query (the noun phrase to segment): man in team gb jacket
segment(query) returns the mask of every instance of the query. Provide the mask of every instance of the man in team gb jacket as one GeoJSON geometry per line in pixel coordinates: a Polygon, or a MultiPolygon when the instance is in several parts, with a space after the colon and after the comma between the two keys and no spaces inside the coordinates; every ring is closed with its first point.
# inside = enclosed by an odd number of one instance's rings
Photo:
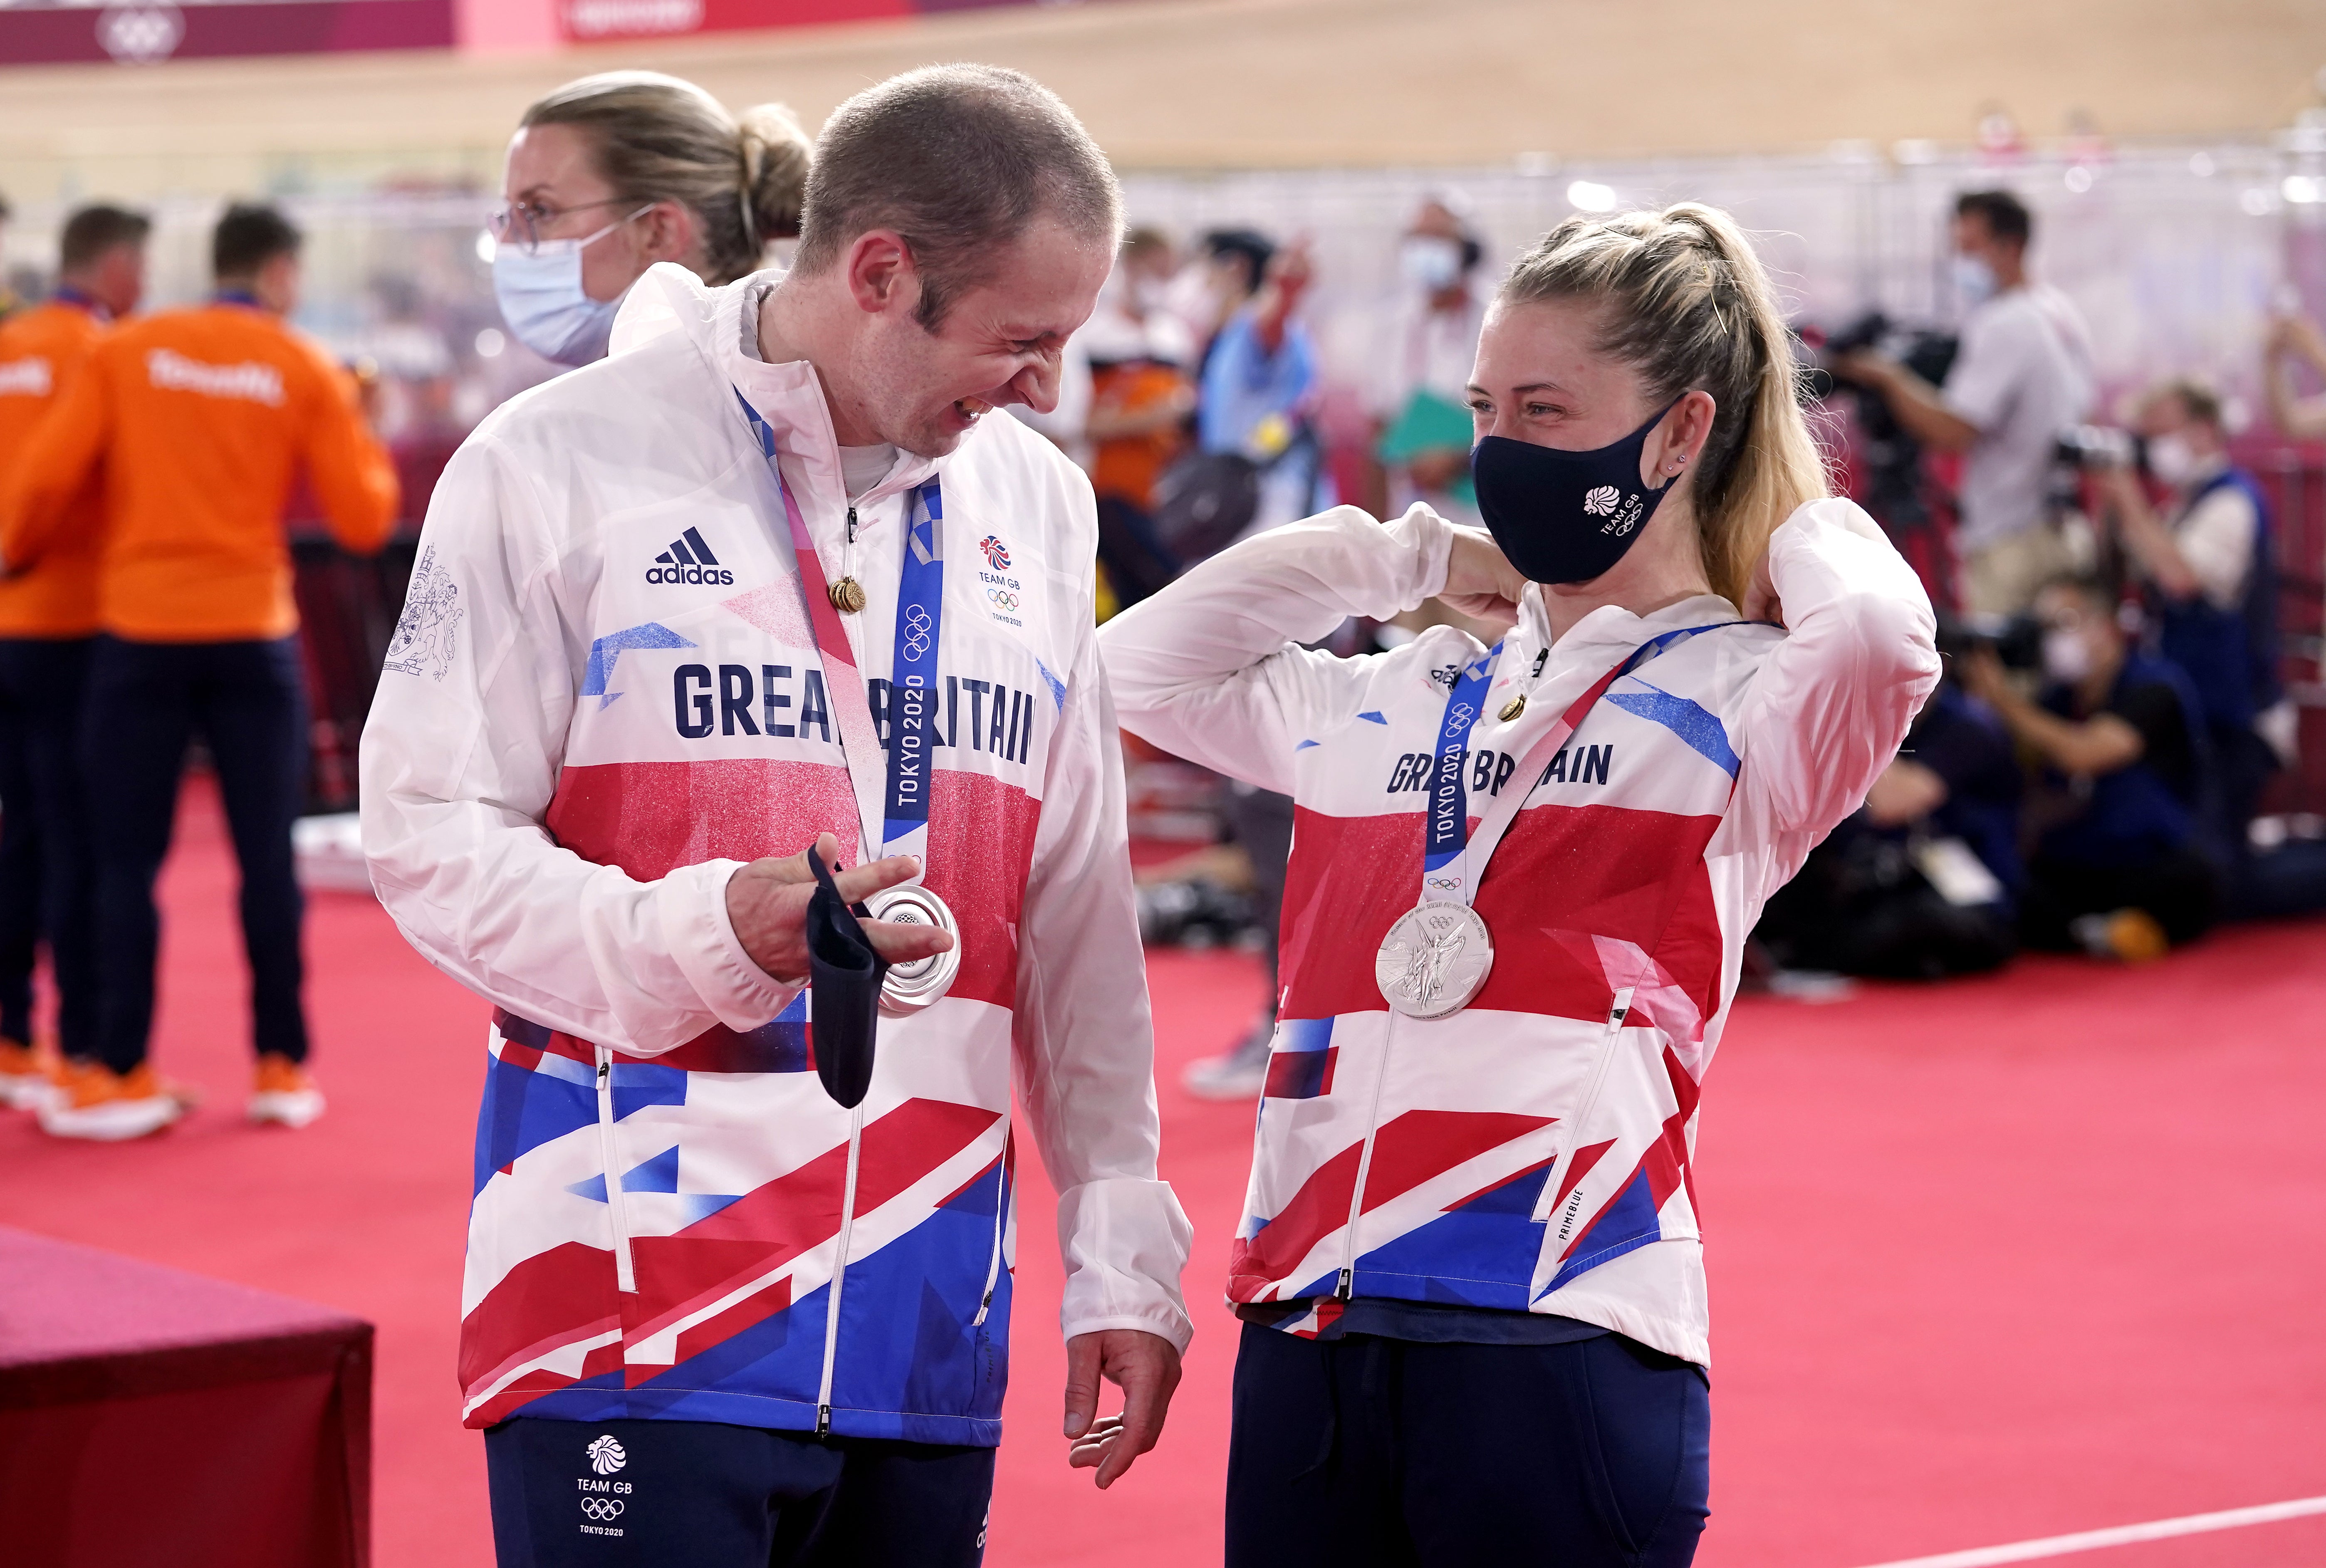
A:
{"type": "MultiPolygon", "coordinates": [[[[658,266],[627,302],[611,357],[516,399],[478,429],[441,483],[364,746],[364,838],[379,895],[422,953],[496,1005],[478,1138],[460,1371],[469,1424],[485,1428],[501,1562],[972,1563],[980,1550],[1005,1376],[1015,1190],[1012,1083],[1060,1199],[1070,1436],[1104,1486],[1154,1441],[1190,1328],[1177,1287],[1189,1229],[1157,1168],[1151,1032],[1128,873],[1120,762],[1092,617],[1094,507],[1084,476],[999,406],[1052,407],[1061,344],[1088,314],[1116,245],[1121,201],[1107,165],[1063,103],[1016,73],[954,66],[898,77],[842,107],[819,141],[798,264],[714,291],[658,266]],[[850,899],[917,877],[957,923],[951,988],[918,1012],[881,1017],[870,1093],[845,1109],[817,1073],[801,927],[818,835],[850,899]],[[913,684],[933,754],[924,832],[904,831],[889,757],[913,684]],[[1124,1422],[1093,1424],[1100,1375],[1124,1385],[1124,1422]]],[[[926,926],[866,922],[889,958],[921,959],[947,945],[926,926]]]]}

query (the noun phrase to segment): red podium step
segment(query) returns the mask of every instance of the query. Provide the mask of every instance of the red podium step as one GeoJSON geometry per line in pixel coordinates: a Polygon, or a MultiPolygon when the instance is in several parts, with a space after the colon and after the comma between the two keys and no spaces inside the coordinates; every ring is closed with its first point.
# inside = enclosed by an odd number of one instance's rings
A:
{"type": "Polygon", "coordinates": [[[154,1563],[234,1563],[239,1568],[368,1568],[373,1327],[367,1322],[287,1298],[0,1227],[0,1559],[50,1568],[148,1568],[154,1563]]]}

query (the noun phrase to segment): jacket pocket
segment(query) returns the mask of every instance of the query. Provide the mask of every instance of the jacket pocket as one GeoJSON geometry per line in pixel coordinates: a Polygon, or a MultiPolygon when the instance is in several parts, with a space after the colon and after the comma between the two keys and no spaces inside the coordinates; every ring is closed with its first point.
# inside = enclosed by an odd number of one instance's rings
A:
{"type": "Polygon", "coordinates": [[[1531,1219],[1538,1223],[1548,1223],[1560,1195],[1570,1183],[1568,1176],[1579,1148],[1585,1146],[1584,1132],[1603,1094],[1607,1076],[1621,1043],[1620,1035],[1631,1008],[1634,988],[1625,987],[1615,992],[1596,1059],[1572,1116],[1564,1122],[1559,1141],[1559,1150],[1531,1219]]]}

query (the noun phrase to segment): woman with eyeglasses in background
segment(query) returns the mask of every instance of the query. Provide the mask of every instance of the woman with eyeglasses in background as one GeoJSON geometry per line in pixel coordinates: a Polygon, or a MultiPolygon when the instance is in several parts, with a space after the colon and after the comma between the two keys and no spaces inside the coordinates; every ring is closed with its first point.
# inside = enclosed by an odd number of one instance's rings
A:
{"type": "Polygon", "coordinates": [[[797,236],[812,143],[789,108],[768,103],[732,115],[700,86],[657,72],[618,71],[590,76],[563,86],[528,107],[508,148],[502,206],[492,219],[494,288],[506,324],[520,342],[547,358],[568,366],[590,363],[607,354],[614,318],[631,285],[656,262],[676,262],[716,287],[758,270],[768,242],[797,236]]]}

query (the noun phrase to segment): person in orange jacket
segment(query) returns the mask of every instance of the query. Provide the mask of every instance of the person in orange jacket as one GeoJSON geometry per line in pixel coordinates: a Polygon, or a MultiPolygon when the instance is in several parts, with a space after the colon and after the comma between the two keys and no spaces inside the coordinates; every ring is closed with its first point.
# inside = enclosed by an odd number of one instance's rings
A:
{"type": "MultiPolygon", "coordinates": [[[[80,1064],[94,1056],[98,986],[95,974],[94,877],[77,742],[87,674],[98,623],[96,571],[104,516],[101,477],[93,474],[66,507],[57,542],[33,571],[0,583],[0,1102],[33,1109],[49,1095],[51,1072],[32,1046],[33,973],[37,945],[45,936],[59,997],[58,1039],[67,1063],[80,1064]]],[[[62,394],[111,322],[133,312],[144,293],[149,218],[117,207],[96,204],[73,213],[62,230],[58,285],[51,300],[0,321],[0,476],[25,461],[33,431],[62,394]]]]}
{"type": "Polygon", "coordinates": [[[42,1127],[61,1136],[120,1139],[160,1129],[181,1115],[187,1100],[147,1062],[159,922],[152,888],[169,844],[180,771],[191,736],[199,729],[212,756],[242,875],[240,914],[250,967],[257,1080],[247,1110],[254,1119],[302,1127],[322,1112],[322,1097],[304,1067],[310,1042],[302,997],[301,895],[293,876],[290,829],[300,807],[307,763],[307,700],[284,515],[294,474],[302,469],[336,540],[353,552],[377,551],[395,526],[398,488],[388,455],[365,422],[353,379],[285,321],[300,298],[302,235],[272,207],[233,205],[213,233],[214,297],[205,305],[160,313],[108,334],[42,424],[0,504],[0,567],[11,575],[30,570],[60,543],[71,498],[101,466],[108,515],[82,750],[92,815],[106,824],[97,844],[100,1010],[97,1063],[69,1079],[41,1109],[42,1127]]]}

